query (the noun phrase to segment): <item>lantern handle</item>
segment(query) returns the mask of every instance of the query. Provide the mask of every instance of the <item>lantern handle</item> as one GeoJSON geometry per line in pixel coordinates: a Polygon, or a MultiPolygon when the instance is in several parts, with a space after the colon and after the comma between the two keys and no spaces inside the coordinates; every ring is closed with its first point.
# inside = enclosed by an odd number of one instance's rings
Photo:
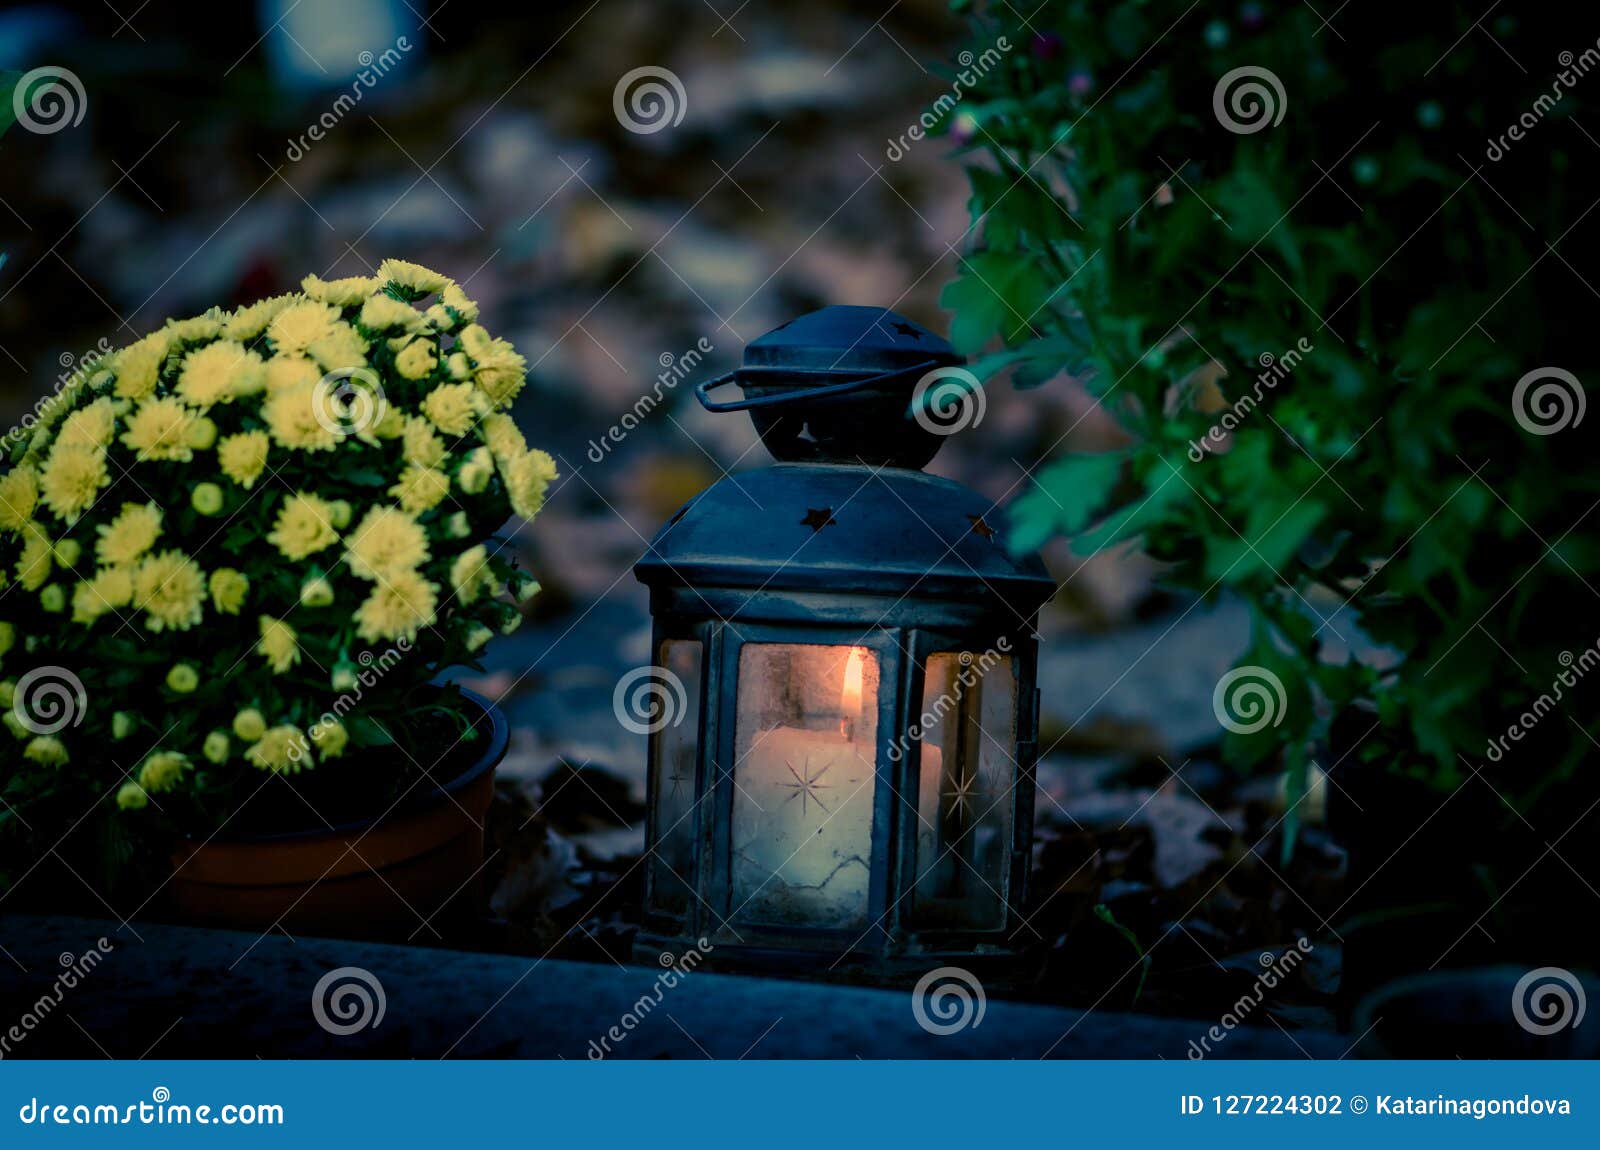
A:
{"type": "Polygon", "coordinates": [[[902,376],[923,372],[938,366],[941,361],[930,359],[914,365],[852,379],[791,391],[726,401],[714,401],[709,397],[712,391],[744,376],[768,374],[792,378],[798,375],[812,374],[828,378],[836,378],[838,373],[826,371],[808,372],[791,368],[753,367],[738,368],[696,386],[695,393],[704,408],[710,412],[721,413],[771,407],[845,394],[874,385],[882,384],[902,376]]]}

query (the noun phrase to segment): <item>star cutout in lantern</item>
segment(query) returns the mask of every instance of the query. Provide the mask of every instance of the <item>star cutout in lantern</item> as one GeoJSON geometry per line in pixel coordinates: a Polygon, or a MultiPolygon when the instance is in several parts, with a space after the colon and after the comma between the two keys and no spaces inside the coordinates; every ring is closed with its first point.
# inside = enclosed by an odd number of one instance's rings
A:
{"type": "Polygon", "coordinates": [[[981,516],[974,516],[967,516],[972,525],[971,530],[975,533],[986,539],[992,540],[996,534],[995,529],[986,523],[985,519],[981,516]]]}
{"type": "Polygon", "coordinates": [[[800,522],[803,525],[811,527],[814,533],[829,525],[836,525],[837,521],[832,517],[832,507],[828,508],[808,508],[807,512],[800,522]]]}

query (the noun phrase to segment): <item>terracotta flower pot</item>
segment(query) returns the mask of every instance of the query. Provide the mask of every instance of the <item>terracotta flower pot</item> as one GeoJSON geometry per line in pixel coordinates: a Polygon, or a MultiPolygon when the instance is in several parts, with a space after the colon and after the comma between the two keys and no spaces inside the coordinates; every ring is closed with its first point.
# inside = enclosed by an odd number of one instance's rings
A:
{"type": "Polygon", "coordinates": [[[171,908],[184,920],[199,925],[260,931],[279,925],[289,933],[363,937],[436,937],[421,925],[426,919],[436,930],[445,919],[471,909],[477,897],[476,880],[482,866],[485,819],[492,794],[494,772],[509,746],[508,729],[500,709],[470,691],[460,694],[488,716],[487,737],[480,755],[453,776],[432,787],[422,783],[393,809],[328,829],[185,840],[173,854],[174,873],[167,887],[171,908]]]}

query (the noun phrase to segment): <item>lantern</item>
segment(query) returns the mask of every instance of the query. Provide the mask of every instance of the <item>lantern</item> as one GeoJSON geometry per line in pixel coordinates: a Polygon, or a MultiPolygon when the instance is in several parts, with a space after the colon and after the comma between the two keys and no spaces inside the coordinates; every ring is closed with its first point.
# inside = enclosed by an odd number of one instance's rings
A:
{"type": "Polygon", "coordinates": [[[709,943],[717,964],[857,968],[871,975],[926,971],[931,958],[1008,960],[1016,953],[1032,828],[1037,722],[1037,610],[1055,589],[1038,558],[1013,559],[989,521],[991,502],[957,483],[922,473],[946,431],[924,408],[928,388],[952,387],[963,404],[982,399],[950,377],[972,379],[944,339],[884,308],[830,307],[797,319],[746,345],[743,367],[696,389],[709,411],[748,411],[777,465],[725,477],[673,515],[634,570],[652,593],[654,721],[650,722],[645,921],[637,947],[640,956],[709,943]],[[712,398],[729,382],[742,388],[741,399],[712,398]]]}

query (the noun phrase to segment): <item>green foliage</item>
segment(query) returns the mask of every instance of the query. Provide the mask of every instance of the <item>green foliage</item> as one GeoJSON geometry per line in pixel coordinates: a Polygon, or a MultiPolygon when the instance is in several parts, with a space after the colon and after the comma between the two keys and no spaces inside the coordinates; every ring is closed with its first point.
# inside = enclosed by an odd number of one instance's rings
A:
{"type": "MultiPolygon", "coordinates": [[[[1133,434],[1122,454],[1065,457],[1044,467],[1013,509],[1009,543],[1023,551],[1065,534],[1082,553],[1136,537],[1176,583],[1206,598],[1228,592],[1251,604],[1258,633],[1241,662],[1274,669],[1290,698],[1282,724],[1224,743],[1239,764],[1278,761],[1300,779],[1331,723],[1357,703],[1377,703],[1378,722],[1357,753],[1447,786],[1566,665],[1560,658],[1600,639],[1600,552],[1589,515],[1600,497],[1585,423],[1541,435],[1518,420],[1512,394],[1522,376],[1550,366],[1592,379],[1596,268],[1583,251],[1600,152],[1578,123],[1600,80],[1557,81],[1560,53],[1593,40],[1557,6],[1495,17],[1471,35],[1467,23],[1394,6],[1350,6],[1329,29],[1308,6],[1055,0],[1026,15],[999,3],[974,17],[974,53],[1006,37],[1016,50],[977,84],[944,125],[965,156],[975,245],[944,294],[955,342],[985,379],[1006,371],[1024,388],[1070,372],[1133,434]],[[1282,95],[1262,80],[1266,120],[1254,131],[1230,131],[1218,109],[1253,127],[1261,113],[1221,79],[1241,67],[1270,72],[1282,95]],[[1526,116],[1555,87],[1562,97],[1537,117],[1526,116]]],[[[1566,716],[1551,716],[1503,790],[1524,797],[1571,771],[1591,745],[1566,716]]]]}

